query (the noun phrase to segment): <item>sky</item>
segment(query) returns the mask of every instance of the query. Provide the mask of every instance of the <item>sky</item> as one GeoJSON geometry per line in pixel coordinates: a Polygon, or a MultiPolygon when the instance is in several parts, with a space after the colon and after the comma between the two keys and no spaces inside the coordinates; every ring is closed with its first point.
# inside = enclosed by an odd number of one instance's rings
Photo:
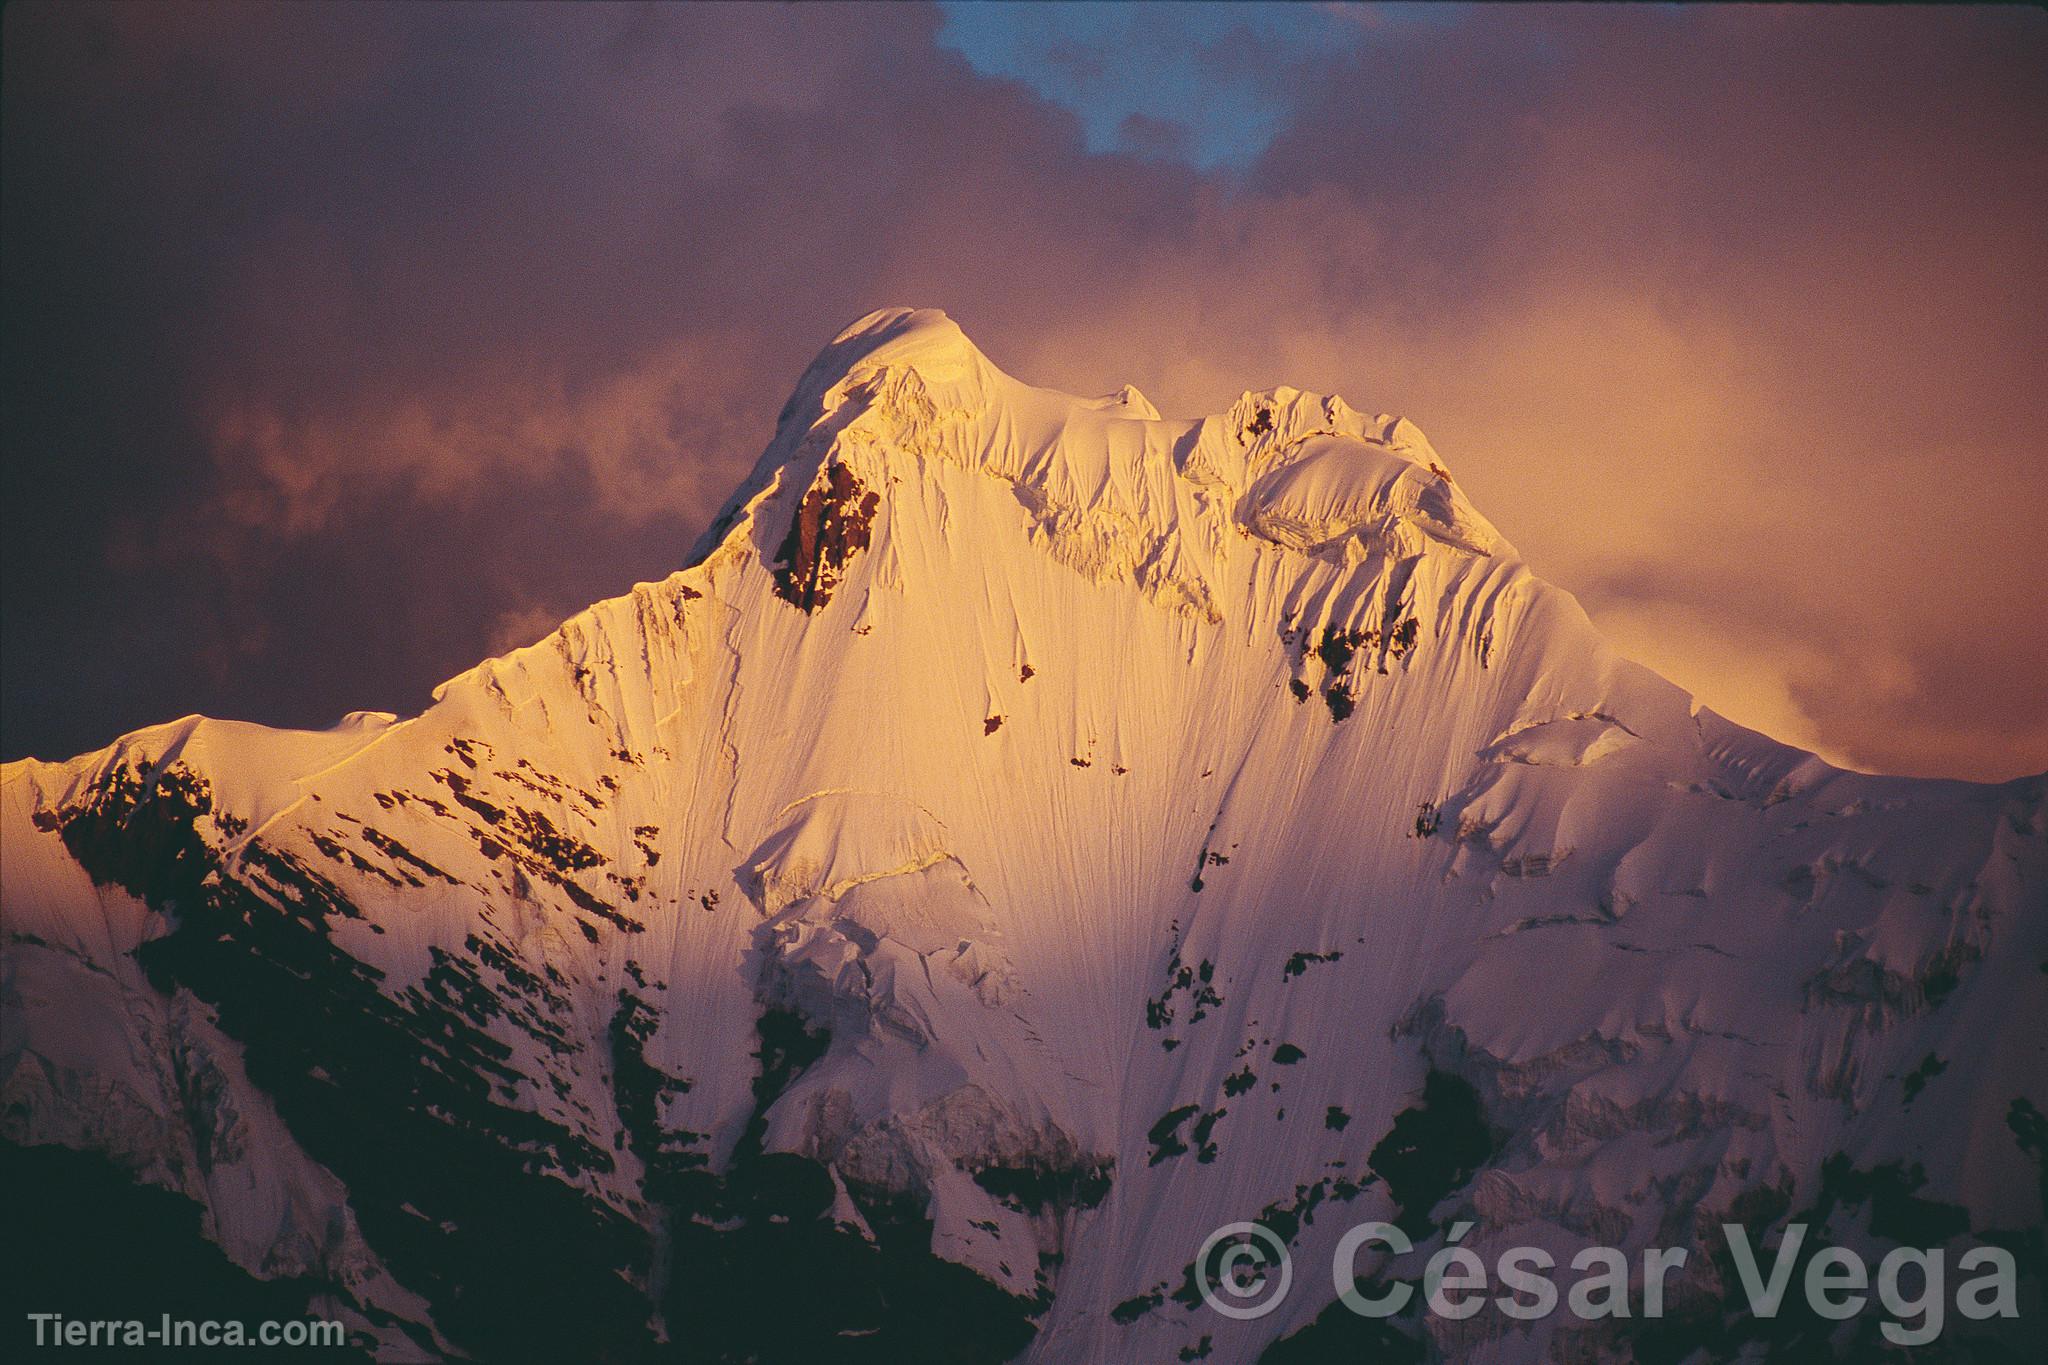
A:
{"type": "Polygon", "coordinates": [[[0,751],[60,758],[187,712],[319,727],[356,708],[417,711],[435,683],[640,580],[665,577],[758,455],[787,390],[819,347],[853,318],[886,304],[944,307],[997,364],[1026,381],[1092,394],[1133,382],[1170,415],[1220,410],[1243,390],[1288,383],[1415,420],[1486,515],[1621,646],[1732,718],[1861,769],[1997,780],[2048,769],[2048,346],[2048,17],[2038,10],[1762,7],[109,5],[7,5],[0,131],[4,494],[0,499],[0,751]]]}

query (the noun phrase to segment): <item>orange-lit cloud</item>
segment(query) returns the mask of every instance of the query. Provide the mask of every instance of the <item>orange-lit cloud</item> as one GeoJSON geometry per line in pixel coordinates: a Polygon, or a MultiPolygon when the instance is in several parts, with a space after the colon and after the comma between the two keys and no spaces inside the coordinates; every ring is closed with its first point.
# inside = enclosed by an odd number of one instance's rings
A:
{"type": "Polygon", "coordinates": [[[1425,24],[1376,23],[1303,79],[1287,129],[1244,178],[1086,152],[1075,118],[941,50],[922,9],[9,9],[7,248],[11,374],[7,688],[9,750],[75,747],[189,708],[308,721],[363,704],[399,708],[515,630],[669,568],[759,450],[786,389],[822,339],[873,305],[945,306],[997,362],[1025,379],[1094,392],[1134,381],[1169,412],[1217,409],[1243,388],[1293,382],[1415,418],[1489,517],[1624,645],[1734,717],[1862,767],[1995,778],[2048,767],[2048,585],[2043,318],[2048,316],[2048,24],[2036,13],[1480,10],[1425,24]],[[161,662],[147,687],[45,685],[144,653],[161,662]]]}

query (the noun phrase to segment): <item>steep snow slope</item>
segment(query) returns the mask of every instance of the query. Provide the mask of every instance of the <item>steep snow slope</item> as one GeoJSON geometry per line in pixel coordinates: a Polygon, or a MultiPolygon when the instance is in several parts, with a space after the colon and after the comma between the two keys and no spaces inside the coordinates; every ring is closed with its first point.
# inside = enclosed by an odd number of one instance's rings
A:
{"type": "MultiPolygon", "coordinates": [[[[2048,954],[2048,781],[1988,786],[1855,776],[1729,724],[1604,645],[1570,597],[1533,577],[1410,423],[1283,387],[1199,421],[1164,421],[1136,390],[1085,401],[1000,374],[941,313],[891,310],[856,323],[804,375],[757,470],[686,570],[580,613],[546,639],[450,680],[420,717],[357,716],[323,736],[188,719],[63,764],[11,763],[4,777],[5,1136],[91,1149],[201,1205],[208,1233],[253,1273],[308,1275],[391,1355],[631,1359],[667,1340],[683,1358],[1232,1362],[1358,1348],[1325,1271],[1351,1224],[1397,1215],[1418,1233],[1476,1218],[1470,1245],[1702,1247],[1670,1290],[1685,1342],[1807,1330],[1746,1320],[1710,1254],[1724,1212],[1763,1225],[1817,1210],[1844,1240],[1880,1248],[1914,1230],[2014,1242],[2038,1276],[2048,954]],[[1279,1311],[1238,1323],[1201,1304],[1186,1271],[1211,1229],[1254,1217],[1289,1235],[1300,1274],[1279,1311]]],[[[1423,1349],[1475,1360],[1683,1356],[1641,1321],[1513,1323],[1492,1310],[1466,1321],[1404,1320],[1423,1349]]]]}

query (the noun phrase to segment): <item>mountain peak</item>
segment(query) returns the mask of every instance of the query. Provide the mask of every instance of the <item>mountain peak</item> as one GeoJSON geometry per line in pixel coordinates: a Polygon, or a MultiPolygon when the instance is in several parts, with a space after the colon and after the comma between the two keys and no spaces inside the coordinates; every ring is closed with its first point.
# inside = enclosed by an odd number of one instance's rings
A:
{"type": "MultiPolygon", "coordinates": [[[[640,1358],[657,1340],[713,1343],[709,1359],[1194,1360],[1247,1365],[1290,1332],[1309,1358],[1331,1299],[1311,1274],[1271,1318],[1226,1324],[1183,1287],[1211,1230],[1256,1218],[1306,1267],[1330,1264],[1356,1222],[1477,1223],[1483,1253],[1611,1235],[1630,1257],[1670,1238],[1707,1266],[1706,1228],[1858,1202],[1886,1189],[1973,1240],[2037,1236],[2048,820],[2041,779],[1991,789],[1848,774],[1720,720],[1606,646],[1568,594],[1538,581],[1481,518],[1413,424],[1288,387],[1246,393],[1210,417],[1164,420],[1133,390],[1080,399],[1005,376],[941,312],[885,310],[843,332],[804,376],[762,464],[701,563],[578,613],[545,639],[452,679],[424,714],[300,735],[188,718],[70,762],[0,767],[7,1018],[0,1053],[0,1138],[94,1149],[198,1202],[235,1263],[332,1286],[351,1322],[389,1339],[387,1358],[640,1358]],[[929,1349],[931,1286],[959,1296],[942,1353],[929,1349]],[[1464,1155],[1418,1163],[1418,1141],[1464,1155]]],[[[1480,1324],[1519,1361],[1549,1352],[1555,1323],[1480,1324]]],[[[1559,1345],[1591,1359],[1636,1354],[1624,1319],[1559,1345]]],[[[1707,1280],[1686,1301],[1731,1344],[1751,1339],[1707,1280]]],[[[1477,1327],[1422,1321],[1431,1358],[1469,1359],[1477,1327]]]]}
{"type": "Polygon", "coordinates": [[[859,378],[885,370],[914,370],[935,381],[956,380],[996,371],[953,319],[940,309],[889,307],[871,311],[842,330],[823,348],[808,367],[782,411],[779,428],[799,416],[814,416],[813,405],[829,402],[828,395],[842,392],[859,378]]]}
{"type": "MultiPolygon", "coordinates": [[[[828,353],[842,347],[857,348],[873,358],[878,351],[890,351],[888,359],[900,361],[911,356],[964,355],[980,356],[978,350],[950,315],[939,309],[895,306],[877,309],[861,317],[837,334],[827,348],[828,353]]],[[[888,363],[878,357],[875,363],[888,363]]]]}
{"type": "MultiPolygon", "coordinates": [[[[901,523],[881,534],[900,540],[920,519],[882,510],[943,487],[949,509],[967,495],[954,473],[984,476],[1004,492],[992,516],[1024,515],[1037,547],[1094,582],[1133,581],[1151,601],[1210,620],[1264,613],[1244,598],[1262,545],[1296,564],[1264,591],[1291,591],[1320,562],[1338,577],[1311,594],[1344,603],[1323,626],[1365,636],[1403,618],[1399,602],[1425,559],[1474,584],[1493,575],[1484,560],[1519,573],[1513,549],[1469,503],[1442,461],[1413,423],[1390,414],[1365,415],[1340,398],[1287,387],[1243,393],[1228,409],[1198,419],[1167,419],[1132,385],[1093,399],[1022,383],[1001,370],[940,310],[892,308],[870,313],[836,336],[804,374],[745,493],[712,531],[710,540],[779,566],[781,594],[809,611],[825,604],[851,557],[867,550],[871,520],[901,523]]],[[[947,510],[930,523],[934,555],[956,560],[948,538],[990,531],[947,510]]]]}

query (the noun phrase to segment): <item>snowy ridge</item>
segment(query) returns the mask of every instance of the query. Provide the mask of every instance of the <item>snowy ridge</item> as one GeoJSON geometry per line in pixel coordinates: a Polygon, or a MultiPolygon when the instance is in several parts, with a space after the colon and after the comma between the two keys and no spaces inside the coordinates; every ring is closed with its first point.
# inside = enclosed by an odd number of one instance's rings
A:
{"type": "MultiPolygon", "coordinates": [[[[6,765],[4,1135],[97,1151],[204,1208],[208,1233],[254,1274],[312,1274],[389,1357],[633,1357],[671,1339],[714,1359],[1253,1360],[1324,1312],[1330,1248],[1352,1223],[1399,1214],[1423,1229],[1475,1217],[1477,1247],[1694,1244],[1721,1211],[1787,1215],[1839,1195],[1839,1169],[1956,1214],[1955,1234],[2040,1237],[2040,1153],[2022,1138],[2048,1099],[2039,1045],[2048,995],[2048,779],[1987,786],[1856,776],[1727,723],[1607,647],[1569,596],[1533,577],[1410,422],[1283,387],[1196,421],[1164,420],[1135,389],[1089,401],[1029,387],[999,372],[942,313],[886,309],[853,325],[802,376],[760,465],[685,570],[579,613],[549,637],[450,679],[420,717],[357,716],[318,736],[188,718],[69,762],[6,765]],[[1184,1272],[1210,1229],[1259,1216],[1289,1224],[1301,1280],[1280,1312],[1238,1324],[1194,1301],[1184,1272]],[[1477,1104],[1470,1168],[1422,1182],[1381,1145],[1438,1075],[1477,1104]],[[775,1306],[790,1276],[813,1288],[805,1312],[775,1306]]],[[[1507,1322],[1405,1322],[1417,1349],[1467,1360],[1628,1359],[1640,1323],[1507,1322]]],[[[1738,1341],[1746,1327],[1706,1255],[1671,1293],[1738,1341]]],[[[1845,1203],[1838,1235],[1885,1241],[1845,1203]]]]}

